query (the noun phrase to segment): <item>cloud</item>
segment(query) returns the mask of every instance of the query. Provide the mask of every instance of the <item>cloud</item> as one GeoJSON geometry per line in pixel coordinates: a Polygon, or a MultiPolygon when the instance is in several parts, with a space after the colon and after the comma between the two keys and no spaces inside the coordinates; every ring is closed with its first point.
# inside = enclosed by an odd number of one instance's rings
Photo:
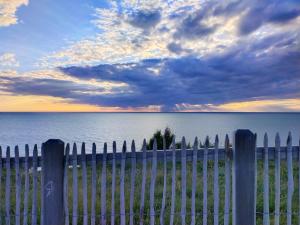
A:
{"type": "Polygon", "coordinates": [[[156,26],[159,22],[161,18],[160,10],[146,11],[139,10],[139,11],[131,13],[132,14],[128,15],[128,22],[133,26],[147,30],[156,26]]]}
{"type": "Polygon", "coordinates": [[[18,22],[18,19],[16,15],[17,10],[20,6],[24,5],[27,6],[29,2],[29,0],[0,0],[0,27],[2,26],[4,27],[19,23],[18,22]]]}
{"type": "Polygon", "coordinates": [[[269,23],[274,24],[279,24],[277,23],[283,24],[291,21],[296,18],[300,15],[300,3],[296,1],[280,1],[274,0],[272,1],[260,1],[258,2],[254,1],[254,4],[250,6],[248,11],[245,16],[243,16],[240,22],[239,26],[239,30],[240,34],[245,35],[250,34],[264,25],[269,23]]]}
{"type": "Polygon", "coordinates": [[[3,68],[7,68],[5,69],[10,68],[19,67],[19,63],[16,58],[14,54],[12,53],[2,53],[4,54],[0,54],[0,69],[3,68]]]}

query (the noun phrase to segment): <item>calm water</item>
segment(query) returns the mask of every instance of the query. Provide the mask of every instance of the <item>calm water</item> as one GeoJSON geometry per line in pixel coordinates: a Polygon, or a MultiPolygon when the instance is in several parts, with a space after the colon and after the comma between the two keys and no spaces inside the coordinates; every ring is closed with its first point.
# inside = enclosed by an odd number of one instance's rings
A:
{"type": "Polygon", "coordinates": [[[117,141],[119,148],[123,140],[131,141],[132,139],[136,140],[138,146],[141,146],[143,138],[149,138],[158,129],[163,129],[168,125],[175,133],[178,139],[184,135],[188,141],[192,141],[196,135],[203,141],[206,135],[212,138],[218,133],[222,146],[226,132],[231,136],[234,130],[240,128],[246,128],[258,133],[258,144],[261,145],[264,132],[268,132],[271,146],[277,131],[285,142],[288,131],[292,131],[293,137],[293,144],[297,145],[300,134],[300,113],[0,113],[0,144],[3,148],[8,145],[13,146],[18,144],[22,151],[26,143],[31,146],[36,143],[40,146],[40,144],[50,138],[59,138],[66,142],[86,142],[87,146],[87,151],[90,152],[91,145],[94,141],[101,149],[104,142],[108,142],[110,148],[113,140],[117,141]]]}

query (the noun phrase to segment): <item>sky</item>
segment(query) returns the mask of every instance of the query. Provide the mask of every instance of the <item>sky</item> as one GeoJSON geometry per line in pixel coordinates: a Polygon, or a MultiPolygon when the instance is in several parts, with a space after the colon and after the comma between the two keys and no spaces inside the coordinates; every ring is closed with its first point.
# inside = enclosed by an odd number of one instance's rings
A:
{"type": "Polygon", "coordinates": [[[0,0],[0,111],[79,111],[96,111],[103,112],[120,111],[163,112],[200,112],[237,111],[260,112],[270,111],[289,112],[300,112],[300,0],[244,0],[240,1],[230,0],[126,0],[122,1],[102,0],[59,0],[0,0]]]}

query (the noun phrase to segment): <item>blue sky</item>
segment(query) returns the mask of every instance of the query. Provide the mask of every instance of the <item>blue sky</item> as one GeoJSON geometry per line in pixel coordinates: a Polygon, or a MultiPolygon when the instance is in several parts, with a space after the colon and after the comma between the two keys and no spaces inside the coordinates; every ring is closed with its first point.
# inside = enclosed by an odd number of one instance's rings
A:
{"type": "Polygon", "coordinates": [[[0,96],[2,100],[0,111],[300,111],[300,0],[238,1],[201,1],[197,0],[175,1],[152,0],[144,1],[121,1],[63,0],[59,1],[41,0],[0,0],[0,96]]]}

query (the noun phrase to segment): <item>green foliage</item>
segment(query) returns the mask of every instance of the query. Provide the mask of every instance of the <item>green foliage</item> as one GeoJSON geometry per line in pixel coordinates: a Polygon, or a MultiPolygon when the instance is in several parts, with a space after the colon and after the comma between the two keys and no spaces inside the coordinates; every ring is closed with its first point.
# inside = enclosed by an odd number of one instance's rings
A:
{"type": "MultiPolygon", "coordinates": [[[[162,150],[163,148],[163,138],[165,138],[166,146],[167,149],[171,147],[172,141],[175,136],[175,135],[171,130],[169,127],[166,127],[163,133],[162,132],[161,130],[157,130],[150,139],[148,143],[147,144],[147,150],[152,150],[153,148],[154,139],[156,139],[157,143],[157,149],[162,150]]],[[[177,149],[181,148],[181,142],[176,142],[175,145],[177,149]]],[[[189,142],[187,145],[187,148],[191,148],[191,144],[189,142]]]]}

